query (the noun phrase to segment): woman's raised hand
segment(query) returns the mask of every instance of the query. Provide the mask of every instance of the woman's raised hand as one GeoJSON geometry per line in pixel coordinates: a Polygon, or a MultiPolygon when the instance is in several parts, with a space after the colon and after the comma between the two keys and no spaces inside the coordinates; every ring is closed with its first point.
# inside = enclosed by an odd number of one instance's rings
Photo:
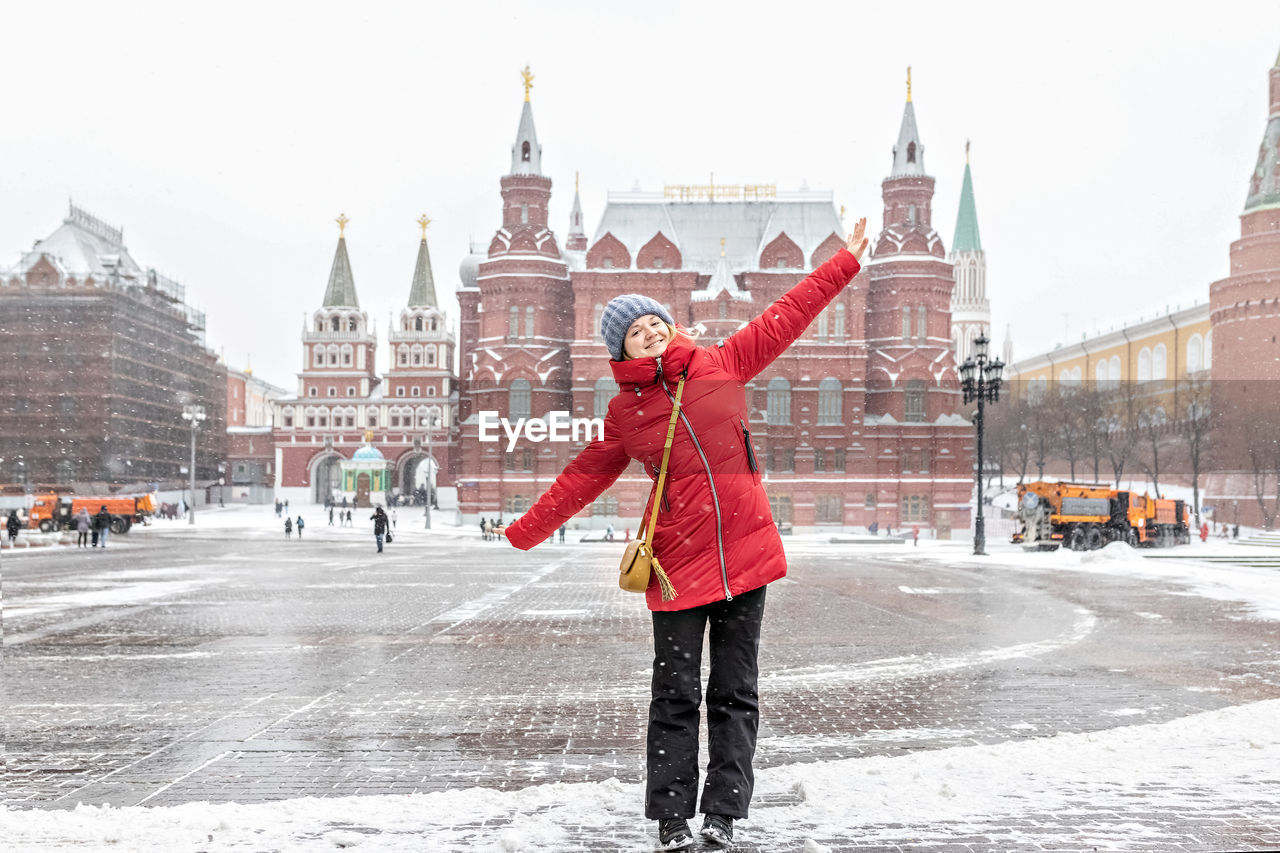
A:
{"type": "Polygon", "coordinates": [[[860,262],[863,254],[868,246],[869,242],[865,235],[866,218],[862,217],[857,222],[852,233],[848,239],[847,248],[860,262]]]}

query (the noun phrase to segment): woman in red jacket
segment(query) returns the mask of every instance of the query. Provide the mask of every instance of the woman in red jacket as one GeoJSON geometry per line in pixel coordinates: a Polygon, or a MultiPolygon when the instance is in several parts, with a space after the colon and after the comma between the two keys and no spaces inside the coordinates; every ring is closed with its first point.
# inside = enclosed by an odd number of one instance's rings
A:
{"type": "Polygon", "coordinates": [[[646,817],[658,820],[660,849],[682,849],[694,843],[686,820],[694,816],[698,792],[698,732],[701,697],[700,658],[703,640],[709,624],[711,664],[707,690],[709,761],[699,809],[706,815],[701,834],[709,843],[731,844],[733,819],[747,817],[754,782],[752,764],[758,727],[757,654],[767,584],[786,575],[786,561],[750,440],[745,385],[778,357],[857,274],[867,243],[864,218],[857,223],[847,246],[744,327],[717,345],[698,347],[657,301],[633,294],[613,298],[602,315],[602,332],[620,392],[609,404],[603,438],[588,445],[529,510],[504,532],[515,547],[529,550],[594,501],[636,458],[656,480],[678,383],[686,380],[652,547],[679,594],[665,602],[654,578],[645,596],[653,618],[655,652],[648,736],[646,817]]]}

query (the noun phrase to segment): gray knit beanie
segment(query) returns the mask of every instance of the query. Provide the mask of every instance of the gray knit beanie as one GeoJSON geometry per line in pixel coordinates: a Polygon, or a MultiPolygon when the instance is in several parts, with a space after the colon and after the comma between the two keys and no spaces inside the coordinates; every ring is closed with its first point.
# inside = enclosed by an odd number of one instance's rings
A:
{"type": "Polygon", "coordinates": [[[624,357],[624,339],[629,328],[640,317],[651,314],[655,315],[674,327],[674,321],[669,313],[662,305],[651,298],[637,294],[626,294],[613,298],[605,307],[601,319],[601,333],[609,352],[615,361],[621,361],[624,357]]]}

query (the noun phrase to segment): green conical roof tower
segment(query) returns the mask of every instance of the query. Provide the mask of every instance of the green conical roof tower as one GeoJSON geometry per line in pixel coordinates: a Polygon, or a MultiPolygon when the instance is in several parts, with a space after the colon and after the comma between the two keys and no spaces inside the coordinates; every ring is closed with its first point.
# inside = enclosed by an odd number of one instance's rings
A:
{"type": "Polygon", "coordinates": [[[407,306],[418,307],[424,306],[437,307],[434,280],[426,236],[426,230],[431,221],[425,214],[417,221],[422,229],[422,233],[407,306]]]}
{"type": "Polygon", "coordinates": [[[973,251],[981,251],[981,246],[972,183],[971,173],[968,157],[968,143],[966,143],[966,161],[957,219],[952,246],[952,252],[973,251]]]}
{"type": "Polygon", "coordinates": [[[323,303],[323,307],[359,307],[353,276],[345,242],[345,224],[350,220],[343,214],[336,220],[340,227],[340,235],[331,269],[323,303]]]}

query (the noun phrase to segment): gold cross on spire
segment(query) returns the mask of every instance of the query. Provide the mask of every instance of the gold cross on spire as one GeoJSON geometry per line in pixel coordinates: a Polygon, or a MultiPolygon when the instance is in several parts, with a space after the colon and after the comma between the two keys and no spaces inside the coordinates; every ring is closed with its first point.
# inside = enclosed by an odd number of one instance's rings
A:
{"type": "Polygon", "coordinates": [[[970,163],[969,162],[970,144],[970,140],[967,139],[965,148],[966,154],[966,164],[970,163]]]}
{"type": "Polygon", "coordinates": [[[911,83],[911,68],[909,65],[907,68],[907,102],[912,102],[911,83]]]}
{"type": "Polygon", "coordinates": [[[725,257],[725,251],[726,239],[722,237],[720,240],[721,250],[721,257],[725,257]]]}
{"type": "Polygon", "coordinates": [[[345,213],[341,213],[339,217],[335,221],[340,226],[340,240],[344,237],[345,226],[350,220],[345,215],[345,213]]]}
{"type": "Polygon", "coordinates": [[[426,237],[426,230],[432,221],[425,213],[415,221],[419,224],[422,230],[422,240],[425,241],[426,237]]]}
{"type": "Polygon", "coordinates": [[[526,102],[530,101],[530,91],[533,85],[534,76],[531,71],[530,66],[526,65],[521,74],[525,91],[525,100],[526,102]]]}

